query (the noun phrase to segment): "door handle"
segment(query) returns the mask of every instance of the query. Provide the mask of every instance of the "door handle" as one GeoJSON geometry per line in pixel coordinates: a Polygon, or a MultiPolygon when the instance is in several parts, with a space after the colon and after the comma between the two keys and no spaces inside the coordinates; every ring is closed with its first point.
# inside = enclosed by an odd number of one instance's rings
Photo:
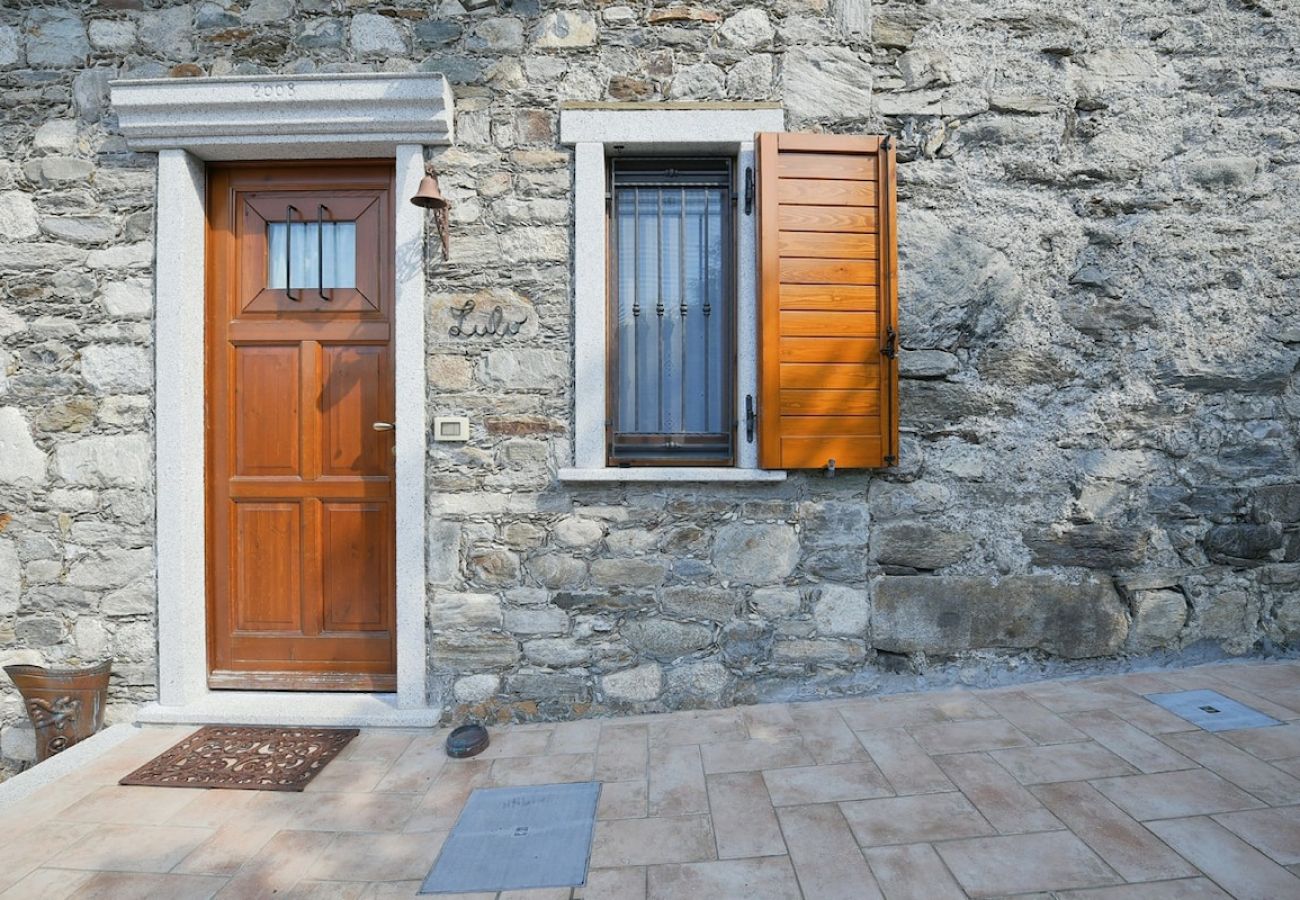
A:
{"type": "Polygon", "coordinates": [[[377,432],[391,431],[395,430],[395,426],[393,423],[385,422],[374,422],[371,427],[377,432]]]}

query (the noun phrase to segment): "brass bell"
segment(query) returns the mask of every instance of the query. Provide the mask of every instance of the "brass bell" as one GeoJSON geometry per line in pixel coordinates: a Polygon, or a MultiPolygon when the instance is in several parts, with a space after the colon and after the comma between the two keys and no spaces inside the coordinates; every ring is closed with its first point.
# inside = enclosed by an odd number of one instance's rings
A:
{"type": "Polygon", "coordinates": [[[410,198],[410,202],[419,207],[432,211],[438,228],[443,250],[444,259],[449,258],[449,201],[442,195],[436,174],[428,171],[421,181],[416,194],[410,198]]]}

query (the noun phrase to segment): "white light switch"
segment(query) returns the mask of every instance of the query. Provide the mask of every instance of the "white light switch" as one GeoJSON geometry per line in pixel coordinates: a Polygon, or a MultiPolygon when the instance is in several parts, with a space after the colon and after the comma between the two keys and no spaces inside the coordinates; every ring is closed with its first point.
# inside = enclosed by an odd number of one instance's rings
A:
{"type": "Polygon", "coordinates": [[[469,434],[469,417],[449,416],[435,416],[434,421],[434,440],[441,442],[464,442],[468,440],[469,434]]]}

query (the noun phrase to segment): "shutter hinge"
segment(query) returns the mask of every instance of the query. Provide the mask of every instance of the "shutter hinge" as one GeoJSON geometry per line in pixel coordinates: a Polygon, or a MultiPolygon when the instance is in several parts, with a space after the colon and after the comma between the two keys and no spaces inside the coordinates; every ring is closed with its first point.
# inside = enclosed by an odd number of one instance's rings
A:
{"type": "Polygon", "coordinates": [[[885,135],[880,145],[880,149],[886,151],[890,149],[892,142],[892,135],[885,135]]]}
{"type": "Polygon", "coordinates": [[[897,338],[897,334],[892,326],[886,326],[886,338],[885,345],[881,348],[881,353],[891,360],[895,359],[897,354],[897,349],[896,344],[897,338]]]}
{"type": "Polygon", "coordinates": [[[836,460],[833,458],[829,458],[826,467],[826,477],[831,478],[835,477],[836,471],[836,460]]]}
{"type": "Polygon", "coordinates": [[[897,464],[897,458],[894,454],[889,454],[884,456],[884,462],[886,466],[891,467],[897,464]]]}
{"type": "Polygon", "coordinates": [[[746,405],[745,422],[746,438],[748,443],[753,443],[755,434],[756,414],[752,395],[746,395],[745,407],[746,405]]]}
{"type": "Polygon", "coordinates": [[[752,215],[756,188],[754,171],[752,167],[747,166],[745,172],[745,215],[752,215]]]}

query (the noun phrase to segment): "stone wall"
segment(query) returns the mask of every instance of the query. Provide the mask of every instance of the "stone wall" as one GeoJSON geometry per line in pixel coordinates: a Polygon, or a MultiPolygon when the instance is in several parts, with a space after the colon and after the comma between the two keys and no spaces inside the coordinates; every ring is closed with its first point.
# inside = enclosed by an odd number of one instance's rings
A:
{"type": "MultiPolygon", "coordinates": [[[[151,694],[156,675],[153,620],[150,368],[152,157],[126,151],[107,103],[108,78],[345,70],[442,70],[457,86],[457,145],[430,153],[454,206],[451,261],[429,254],[429,412],[471,416],[469,445],[429,445],[431,692],[452,711],[525,718],[712,704],[877,687],[886,677],[983,679],[1103,657],[1218,649],[1234,654],[1284,647],[1300,633],[1300,273],[1300,128],[1299,23],[1282,0],[1106,3],[1101,0],[894,2],[843,0],[615,4],[472,0],[218,0],[9,3],[0,10],[0,279],[0,657],[54,662],[116,656],[115,715],[151,694]],[[781,100],[791,129],[896,133],[899,141],[903,450],[900,468],[880,474],[796,475],[778,486],[564,487],[554,477],[571,456],[571,154],[555,142],[560,102],[564,100],[781,100]],[[528,320],[520,334],[500,340],[450,338],[450,307],[471,299],[528,320]]],[[[15,694],[0,686],[0,734],[9,763],[28,753],[15,694]]]]}

